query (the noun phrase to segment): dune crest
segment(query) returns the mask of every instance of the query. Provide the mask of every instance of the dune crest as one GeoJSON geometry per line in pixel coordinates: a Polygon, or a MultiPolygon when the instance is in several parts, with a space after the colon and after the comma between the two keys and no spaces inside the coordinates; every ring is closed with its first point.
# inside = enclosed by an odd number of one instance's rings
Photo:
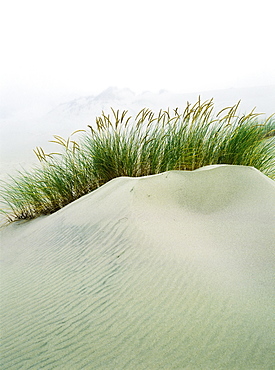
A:
{"type": "Polygon", "coordinates": [[[196,369],[200,368],[223,369],[271,368],[273,364],[272,336],[274,331],[273,319],[274,291],[275,183],[260,172],[250,167],[221,165],[206,167],[192,172],[172,171],[141,178],[117,178],[51,215],[28,222],[11,224],[1,230],[2,252],[3,302],[1,306],[3,354],[0,368],[7,369],[27,368],[120,369],[196,369]]]}

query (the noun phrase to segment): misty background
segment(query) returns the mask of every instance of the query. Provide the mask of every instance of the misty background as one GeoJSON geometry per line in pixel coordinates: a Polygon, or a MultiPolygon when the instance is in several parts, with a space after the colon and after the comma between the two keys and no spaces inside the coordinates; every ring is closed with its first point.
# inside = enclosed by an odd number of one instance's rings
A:
{"type": "Polygon", "coordinates": [[[0,145],[1,173],[7,173],[15,166],[37,161],[32,151],[37,146],[46,147],[54,134],[68,136],[75,129],[85,129],[103,109],[108,110],[111,106],[117,109],[128,109],[132,113],[146,106],[152,109],[185,107],[187,99],[193,104],[199,95],[204,99],[214,98],[218,109],[242,99],[241,109],[244,113],[253,108],[268,115],[275,112],[275,82],[273,41],[273,1],[249,1],[243,0],[221,1],[213,0],[196,2],[173,0],[168,2],[111,0],[91,1],[84,0],[72,1],[57,0],[44,2],[29,0],[24,1],[10,0],[0,4],[0,31],[2,56],[0,60],[0,145]]]}

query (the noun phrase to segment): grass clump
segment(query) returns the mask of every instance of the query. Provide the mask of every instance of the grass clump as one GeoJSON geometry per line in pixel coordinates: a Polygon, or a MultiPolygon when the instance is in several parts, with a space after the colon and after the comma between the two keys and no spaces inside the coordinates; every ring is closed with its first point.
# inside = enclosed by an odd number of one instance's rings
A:
{"type": "Polygon", "coordinates": [[[155,115],[151,110],[144,108],[133,119],[125,110],[121,113],[112,109],[112,116],[103,113],[96,120],[95,127],[89,126],[90,131],[83,133],[78,143],[70,138],[66,140],[56,134],[53,141],[63,148],[62,152],[45,154],[42,148],[36,148],[35,152],[41,163],[31,171],[23,171],[4,184],[1,194],[4,204],[8,210],[4,210],[10,220],[34,218],[40,215],[52,213],[116,177],[125,176],[137,177],[155,174],[170,170],[193,170],[210,164],[227,164],[253,166],[275,180],[275,120],[273,116],[262,121],[254,111],[246,115],[237,115],[238,104],[224,109],[217,114],[213,114],[213,100],[203,102],[199,99],[194,105],[188,104],[181,114],[177,108],[170,112],[161,110],[155,115]]]}

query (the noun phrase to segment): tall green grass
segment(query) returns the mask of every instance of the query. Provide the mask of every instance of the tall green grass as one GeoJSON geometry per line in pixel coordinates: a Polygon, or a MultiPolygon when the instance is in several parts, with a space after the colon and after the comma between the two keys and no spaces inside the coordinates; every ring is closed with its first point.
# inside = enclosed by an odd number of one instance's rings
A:
{"type": "Polygon", "coordinates": [[[23,171],[3,184],[1,195],[5,213],[10,220],[33,218],[40,215],[52,213],[114,178],[122,176],[146,176],[170,170],[193,170],[210,164],[228,164],[252,166],[258,169],[271,178],[275,180],[275,120],[273,116],[263,120],[253,111],[246,115],[237,115],[239,104],[224,109],[214,116],[212,100],[203,102],[199,99],[194,105],[188,104],[181,114],[178,109],[164,111],[160,110],[157,115],[145,107],[134,117],[130,117],[126,111],[120,112],[112,109],[111,115],[103,114],[97,118],[94,126],[89,126],[89,131],[83,133],[79,141],[72,140],[72,135],[68,140],[56,135],[53,140],[62,150],[57,153],[45,154],[42,148],[36,148],[35,152],[41,164],[30,171],[23,171]]]}

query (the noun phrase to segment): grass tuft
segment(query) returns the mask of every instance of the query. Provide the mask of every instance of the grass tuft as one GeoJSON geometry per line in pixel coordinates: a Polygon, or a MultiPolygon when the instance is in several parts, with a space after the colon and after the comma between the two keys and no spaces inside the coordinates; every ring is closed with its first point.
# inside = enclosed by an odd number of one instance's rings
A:
{"type": "Polygon", "coordinates": [[[178,109],[164,111],[160,110],[157,115],[145,107],[134,117],[129,116],[127,111],[120,112],[113,109],[111,115],[106,115],[103,111],[101,116],[96,118],[95,127],[89,126],[89,131],[82,134],[79,141],[72,140],[72,136],[81,130],[75,131],[67,140],[55,134],[53,142],[59,145],[61,152],[46,154],[42,148],[36,148],[34,151],[40,162],[40,166],[35,167],[30,171],[20,171],[18,175],[3,183],[1,194],[4,212],[9,220],[30,219],[41,215],[53,213],[67,204],[92,191],[115,177],[126,176],[136,177],[155,174],[170,170],[193,170],[210,164],[227,164],[253,166],[271,178],[275,180],[275,123],[274,114],[265,120],[260,120],[258,115],[253,111],[246,115],[237,115],[240,102],[232,107],[226,107],[215,115],[213,113],[213,100],[201,102],[200,97],[194,105],[188,103],[182,114],[178,109]]]}

